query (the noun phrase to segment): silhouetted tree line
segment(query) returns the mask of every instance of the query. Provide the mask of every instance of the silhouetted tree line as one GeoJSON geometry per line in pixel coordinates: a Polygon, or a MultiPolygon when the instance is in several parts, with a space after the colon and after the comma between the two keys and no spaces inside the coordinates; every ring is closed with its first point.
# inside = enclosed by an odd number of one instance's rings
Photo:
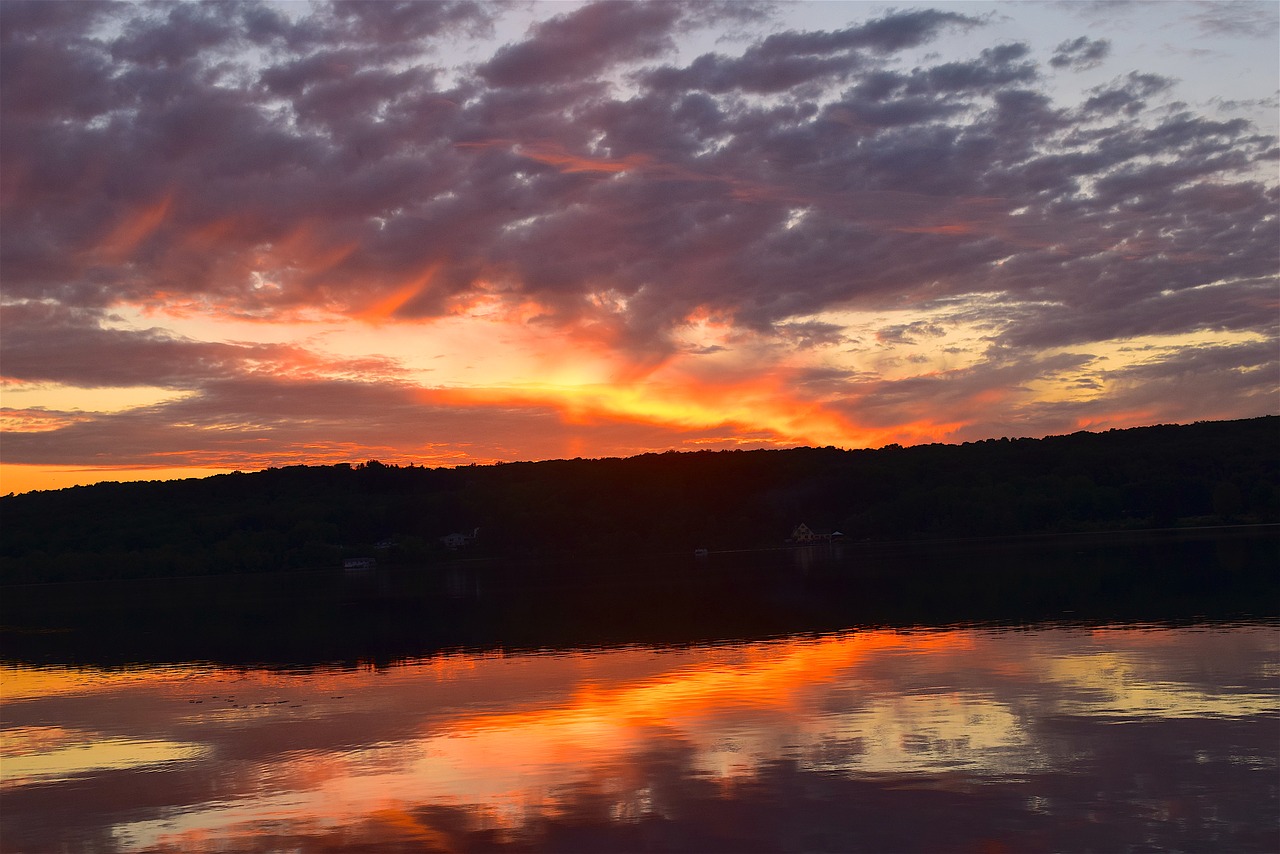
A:
{"type": "Polygon", "coordinates": [[[296,466],[168,482],[109,483],[0,498],[0,577],[6,582],[257,572],[335,566],[345,557],[368,554],[383,563],[422,563],[462,556],[624,555],[781,545],[796,523],[839,531],[850,541],[910,541],[1280,521],[1280,416],[1246,420],[1139,428],[1034,439],[994,439],[972,443],[844,451],[835,448],[647,454],[627,459],[580,459],[439,469],[378,463],[296,466]],[[447,550],[441,536],[481,529],[477,543],[458,553],[447,550]]]}

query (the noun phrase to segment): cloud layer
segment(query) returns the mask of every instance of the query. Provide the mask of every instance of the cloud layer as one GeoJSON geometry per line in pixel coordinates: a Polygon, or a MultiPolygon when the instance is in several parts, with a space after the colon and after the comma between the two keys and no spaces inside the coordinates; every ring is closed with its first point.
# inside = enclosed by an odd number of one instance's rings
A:
{"type": "MultiPolygon", "coordinates": [[[[766,5],[594,2],[539,19],[515,42],[495,36],[517,7],[466,2],[317,4],[290,14],[266,3],[105,5],[7,2],[0,9],[0,270],[3,276],[3,375],[11,388],[164,386],[195,396],[6,438],[5,463],[152,465],[178,453],[187,464],[229,464],[243,450],[245,465],[340,452],[409,459],[430,446],[467,460],[567,454],[569,432],[588,455],[747,435],[773,442],[979,439],[984,431],[1036,434],[1096,424],[1238,416],[1273,411],[1276,398],[1277,138],[1248,120],[1180,102],[1178,81],[1143,70],[1122,71],[1072,101],[1054,97],[1056,77],[1095,71],[1115,55],[1109,40],[1078,36],[1039,53],[1025,42],[992,40],[968,52],[930,48],[982,39],[990,19],[942,8],[895,11],[822,31],[793,28],[766,5]],[[560,347],[609,364],[613,388],[649,382],[644,399],[686,405],[728,387],[772,388],[777,410],[810,408],[831,423],[810,435],[771,416],[702,417],[700,425],[593,397],[586,409],[497,384],[482,402],[449,396],[454,378],[423,378],[406,352],[331,352],[305,338],[244,340],[218,325],[355,324],[420,327],[425,342],[442,321],[479,315],[518,330],[530,349],[560,347]],[[694,56],[687,45],[717,32],[734,36],[694,56]],[[230,444],[209,419],[240,431],[230,444]]],[[[1232,20],[1252,9],[1265,30],[1275,9],[1241,6],[1232,20]]]]}

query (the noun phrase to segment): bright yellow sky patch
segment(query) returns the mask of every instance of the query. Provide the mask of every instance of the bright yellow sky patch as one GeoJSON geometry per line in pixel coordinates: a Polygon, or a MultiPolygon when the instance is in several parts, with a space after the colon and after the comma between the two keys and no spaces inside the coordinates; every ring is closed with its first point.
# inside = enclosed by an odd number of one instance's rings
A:
{"type": "Polygon", "coordinates": [[[30,384],[6,383],[0,389],[0,400],[4,407],[14,409],[45,409],[58,412],[79,412],[110,413],[177,401],[192,396],[195,392],[161,387],[143,386],[116,388],[84,388],[52,383],[38,383],[30,384]]]}
{"type": "Polygon", "coordinates": [[[229,473],[234,469],[221,467],[209,467],[95,468],[81,466],[27,465],[6,463],[0,466],[0,494],[19,493],[37,490],[52,490],[81,485],[88,485],[106,481],[157,481],[207,477],[217,474],[229,473]]]}
{"type": "Polygon", "coordinates": [[[1264,337],[1253,332],[1203,331],[1179,335],[1157,335],[1107,340],[1044,350],[1041,356],[1045,361],[1064,354],[1085,354],[1090,360],[1080,367],[1048,374],[1026,384],[1026,395],[1044,403],[1085,401],[1114,396],[1117,383],[1125,381],[1111,375],[1123,368],[1169,360],[1180,350],[1223,347],[1264,342],[1264,337]]]}

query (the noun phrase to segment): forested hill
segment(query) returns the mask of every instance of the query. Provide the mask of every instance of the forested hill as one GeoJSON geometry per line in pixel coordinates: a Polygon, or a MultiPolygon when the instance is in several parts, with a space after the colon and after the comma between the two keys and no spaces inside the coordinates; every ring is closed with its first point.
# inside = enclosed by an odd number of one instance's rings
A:
{"type": "Polygon", "coordinates": [[[110,483],[0,498],[0,581],[11,583],[71,579],[247,572],[338,566],[344,557],[375,555],[380,563],[420,563],[462,556],[527,556],[636,554],[781,545],[801,521],[816,530],[839,530],[850,541],[895,541],[1280,521],[1280,416],[1246,420],[1142,428],[1054,437],[847,451],[832,448],[651,454],[625,459],[567,460],[441,469],[365,464],[283,468],[170,482],[110,483]],[[451,552],[441,537],[480,530],[476,540],[451,552]]]}

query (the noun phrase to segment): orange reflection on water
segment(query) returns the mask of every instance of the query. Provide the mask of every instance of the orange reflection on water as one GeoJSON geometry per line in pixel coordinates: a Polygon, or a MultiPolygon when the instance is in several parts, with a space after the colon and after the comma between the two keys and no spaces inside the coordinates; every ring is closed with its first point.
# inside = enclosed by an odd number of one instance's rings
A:
{"type": "MultiPolygon", "coordinates": [[[[946,657],[972,648],[973,635],[961,632],[921,633],[874,631],[820,639],[801,639],[659,654],[660,670],[647,674],[584,672],[555,699],[516,708],[455,709],[441,717],[425,707],[415,731],[398,740],[369,739],[365,744],[327,752],[301,752],[278,757],[263,795],[187,813],[180,832],[166,822],[130,826],[124,836],[149,845],[164,842],[185,848],[217,826],[234,835],[270,821],[303,822],[317,830],[371,821],[384,826],[390,816],[402,815],[411,825],[419,820],[402,812],[410,804],[434,803],[461,805],[483,812],[489,825],[510,830],[552,810],[566,790],[587,784],[612,800],[621,815],[643,810],[648,786],[643,758],[656,750],[677,748],[687,756],[687,771],[730,785],[787,752],[800,757],[815,752],[828,733],[831,715],[822,711],[833,688],[857,686],[861,664],[896,656],[946,657]]],[[[896,734],[913,729],[902,717],[959,715],[972,726],[976,719],[962,700],[875,707],[866,721],[848,720],[854,728],[866,723],[896,734]]],[[[401,672],[403,691],[414,690],[412,675],[451,679],[461,665],[457,660],[445,666],[415,665],[401,672]]],[[[497,677],[510,661],[492,658],[476,662],[484,677],[497,677]]],[[[903,765],[899,744],[878,758],[889,768],[903,765]]],[[[870,696],[892,690],[873,677],[863,688],[870,696]]],[[[562,667],[566,658],[586,661],[606,653],[580,653],[552,660],[562,667]]]]}
{"type": "Polygon", "coordinates": [[[438,850],[465,848],[462,830],[497,841],[590,799],[617,822],[665,813],[671,779],[696,780],[727,798],[762,782],[781,761],[804,773],[924,780],[936,791],[955,785],[959,772],[981,779],[1022,779],[1074,760],[1076,748],[1043,737],[1042,720],[1153,719],[1275,716],[1277,702],[1260,669],[1278,653],[1275,633],[1261,627],[1206,634],[1168,629],[1097,631],[1061,628],[1037,630],[870,631],[683,649],[623,649],[542,654],[455,654],[388,668],[278,672],[194,667],[108,672],[11,667],[5,670],[6,765],[23,770],[10,789],[35,781],[81,777],[70,798],[87,797],[95,775],[160,769],[197,794],[179,809],[125,811],[112,819],[111,836],[118,850],[270,850],[396,844],[438,850]],[[1238,673],[1225,688],[1201,680],[1181,659],[1187,657],[1238,673]]]}
{"type": "Polygon", "coordinates": [[[83,695],[103,691],[114,691],[135,683],[161,684],[181,681],[192,677],[201,672],[201,668],[175,667],[151,668],[126,668],[107,670],[92,668],[53,669],[26,665],[4,664],[0,666],[0,682],[3,686],[3,698],[5,703],[70,694],[83,695]]]}
{"type": "Polygon", "coordinates": [[[584,685],[563,708],[477,716],[459,724],[458,732],[519,729],[532,726],[576,728],[584,725],[641,728],[693,722],[712,715],[723,716],[744,710],[754,715],[765,709],[785,715],[805,712],[809,698],[805,691],[851,676],[850,670],[866,657],[891,650],[906,650],[914,654],[969,648],[971,639],[955,634],[906,634],[894,631],[869,631],[817,642],[805,639],[747,647],[730,660],[716,662],[714,654],[695,668],[683,669],[641,684],[608,688],[593,684],[584,685]]]}

